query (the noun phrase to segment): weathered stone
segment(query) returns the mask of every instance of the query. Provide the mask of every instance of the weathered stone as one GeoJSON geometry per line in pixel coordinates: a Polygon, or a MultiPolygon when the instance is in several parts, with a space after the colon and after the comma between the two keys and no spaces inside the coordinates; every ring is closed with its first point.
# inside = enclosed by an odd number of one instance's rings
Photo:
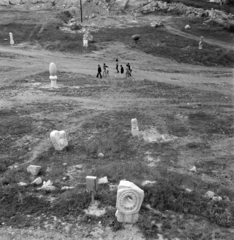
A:
{"type": "Polygon", "coordinates": [[[66,132],[62,130],[63,131],[59,131],[55,130],[50,133],[50,138],[53,145],[55,149],[60,151],[66,147],[68,146],[68,142],[66,132]]]}
{"type": "Polygon", "coordinates": [[[207,191],[204,196],[205,197],[211,199],[214,197],[215,193],[211,191],[207,191]]]}
{"type": "Polygon", "coordinates": [[[31,173],[33,176],[37,176],[41,168],[41,166],[35,165],[29,165],[27,168],[27,172],[31,173]]]}
{"type": "Polygon", "coordinates": [[[32,183],[32,184],[39,185],[42,183],[42,178],[40,177],[36,178],[32,183]]]}
{"type": "Polygon", "coordinates": [[[44,180],[43,185],[40,189],[39,187],[38,190],[52,191],[56,190],[56,187],[52,185],[54,184],[49,180],[47,182],[45,181],[44,180]]]}
{"type": "Polygon", "coordinates": [[[22,182],[17,183],[18,186],[27,186],[29,184],[22,182]]]}
{"type": "Polygon", "coordinates": [[[101,178],[98,179],[98,184],[107,184],[108,183],[108,179],[105,175],[105,177],[101,178]]]}
{"type": "Polygon", "coordinates": [[[117,197],[116,205],[117,209],[117,210],[115,214],[116,217],[119,222],[128,223],[136,223],[138,220],[138,213],[140,209],[144,196],[144,191],[137,186],[133,183],[125,180],[121,180],[118,186],[117,197]]]}

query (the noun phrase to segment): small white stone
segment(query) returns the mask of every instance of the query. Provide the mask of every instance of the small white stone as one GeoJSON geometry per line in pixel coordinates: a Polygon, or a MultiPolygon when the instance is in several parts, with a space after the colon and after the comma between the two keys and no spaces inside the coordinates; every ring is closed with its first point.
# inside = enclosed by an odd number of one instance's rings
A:
{"type": "Polygon", "coordinates": [[[99,153],[98,156],[99,158],[103,158],[104,156],[104,154],[103,153],[99,153]]]}
{"type": "Polygon", "coordinates": [[[22,186],[27,186],[28,184],[23,182],[19,182],[18,184],[17,182],[17,185],[22,186]]]}
{"type": "Polygon", "coordinates": [[[67,190],[74,189],[74,187],[70,186],[64,186],[60,189],[63,190],[67,190]]]}
{"type": "Polygon", "coordinates": [[[40,185],[42,182],[42,178],[40,177],[36,178],[32,183],[33,184],[40,185]]]}
{"type": "Polygon", "coordinates": [[[185,191],[189,193],[193,191],[192,190],[188,188],[186,188],[185,191]]]}
{"type": "Polygon", "coordinates": [[[190,25],[188,23],[185,27],[186,30],[190,29],[190,25]]]}
{"type": "Polygon", "coordinates": [[[207,191],[204,196],[205,197],[212,199],[214,197],[215,193],[211,191],[207,191]]]}
{"type": "Polygon", "coordinates": [[[192,172],[197,172],[197,170],[195,166],[194,166],[189,170],[192,172]]]}
{"type": "Polygon", "coordinates": [[[41,166],[35,165],[29,165],[27,168],[27,172],[31,173],[32,175],[37,176],[41,168],[41,166]]]}
{"type": "Polygon", "coordinates": [[[78,170],[82,170],[83,166],[82,164],[77,164],[79,165],[75,165],[74,168],[76,168],[78,170]]]}
{"type": "Polygon", "coordinates": [[[108,183],[108,179],[105,175],[105,177],[98,179],[98,184],[107,184],[108,183]]]}
{"type": "Polygon", "coordinates": [[[148,185],[152,185],[156,183],[156,181],[152,181],[146,180],[142,182],[141,185],[144,186],[148,185]]]}
{"type": "Polygon", "coordinates": [[[218,196],[214,197],[211,199],[214,201],[221,201],[222,199],[222,197],[218,196]]]}
{"type": "Polygon", "coordinates": [[[54,191],[56,188],[51,184],[53,184],[49,179],[46,183],[46,181],[43,182],[43,186],[40,188],[37,189],[39,190],[54,191]]]}

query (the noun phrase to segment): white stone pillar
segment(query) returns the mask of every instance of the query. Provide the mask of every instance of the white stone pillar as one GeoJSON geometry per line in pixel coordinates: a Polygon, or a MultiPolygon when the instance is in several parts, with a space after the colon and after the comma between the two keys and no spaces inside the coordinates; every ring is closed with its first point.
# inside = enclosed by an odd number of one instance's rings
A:
{"type": "Polygon", "coordinates": [[[14,42],[13,35],[10,31],[9,33],[10,39],[10,44],[13,45],[14,45],[14,42]]]}

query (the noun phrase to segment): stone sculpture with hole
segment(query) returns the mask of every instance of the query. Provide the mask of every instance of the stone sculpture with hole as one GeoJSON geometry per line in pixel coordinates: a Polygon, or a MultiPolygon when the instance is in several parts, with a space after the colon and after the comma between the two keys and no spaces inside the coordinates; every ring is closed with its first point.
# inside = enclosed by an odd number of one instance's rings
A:
{"type": "Polygon", "coordinates": [[[118,186],[116,206],[117,210],[115,214],[116,217],[118,222],[129,223],[136,223],[138,220],[139,215],[138,214],[139,211],[144,197],[144,191],[137,186],[133,183],[125,180],[121,180],[118,186]]]}

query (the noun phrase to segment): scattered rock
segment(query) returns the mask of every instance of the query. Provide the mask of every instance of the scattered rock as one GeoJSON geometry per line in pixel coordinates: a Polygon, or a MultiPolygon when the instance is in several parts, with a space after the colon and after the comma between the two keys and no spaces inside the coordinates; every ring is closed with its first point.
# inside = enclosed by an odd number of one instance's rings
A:
{"type": "Polygon", "coordinates": [[[215,193],[211,191],[207,191],[204,196],[205,197],[211,199],[214,197],[215,193]]]}
{"type": "Polygon", "coordinates": [[[82,170],[83,166],[82,164],[77,164],[79,165],[75,165],[74,168],[78,170],[82,170]]]}
{"type": "Polygon", "coordinates": [[[214,201],[221,201],[222,199],[222,197],[218,196],[214,197],[211,199],[214,201]]]}
{"type": "Polygon", "coordinates": [[[43,185],[40,189],[39,187],[38,190],[53,191],[57,188],[54,186],[53,187],[53,183],[49,180],[47,182],[45,181],[44,180],[43,185]]]}
{"type": "Polygon", "coordinates": [[[104,154],[103,153],[99,153],[98,156],[99,158],[103,158],[104,156],[104,154]]]}
{"type": "Polygon", "coordinates": [[[31,173],[33,176],[37,176],[41,168],[41,166],[35,165],[29,165],[27,168],[27,172],[31,173]]]}
{"type": "Polygon", "coordinates": [[[193,191],[192,190],[188,188],[186,188],[185,191],[189,193],[193,191]]]}
{"type": "Polygon", "coordinates": [[[71,186],[70,186],[64,186],[60,189],[63,190],[70,190],[75,188],[71,186]]]}
{"type": "Polygon", "coordinates": [[[67,163],[63,163],[63,166],[67,166],[68,164],[67,163]]]}
{"type": "Polygon", "coordinates": [[[139,41],[140,37],[140,35],[138,34],[136,34],[132,36],[132,38],[135,42],[139,41]]]}
{"type": "Polygon", "coordinates": [[[82,26],[79,24],[75,23],[71,25],[70,28],[72,31],[78,30],[82,29],[82,26]]]}
{"type": "Polygon", "coordinates": [[[89,207],[89,208],[84,210],[86,214],[98,216],[98,217],[103,215],[107,212],[106,211],[105,209],[100,209],[98,208],[99,204],[99,203],[98,201],[94,201],[96,202],[89,207]]]}
{"type": "Polygon", "coordinates": [[[197,170],[195,166],[193,166],[189,171],[193,172],[197,172],[197,170]]]}
{"type": "Polygon", "coordinates": [[[107,184],[108,182],[108,180],[106,176],[105,177],[98,179],[98,184],[107,184]]]}
{"type": "Polygon", "coordinates": [[[184,28],[187,30],[190,30],[190,25],[187,24],[184,28]]]}
{"type": "Polygon", "coordinates": [[[163,26],[162,22],[160,21],[156,22],[158,21],[154,21],[150,23],[151,27],[155,28],[158,27],[163,26]]]}
{"type": "Polygon", "coordinates": [[[36,178],[32,183],[32,184],[39,185],[42,183],[42,178],[40,177],[36,178]]]}
{"type": "Polygon", "coordinates": [[[22,186],[27,186],[28,184],[23,182],[19,182],[18,184],[17,182],[17,185],[22,186]]]}
{"type": "Polygon", "coordinates": [[[141,185],[144,186],[148,185],[152,185],[156,183],[156,181],[152,181],[146,180],[142,182],[141,185]]]}

